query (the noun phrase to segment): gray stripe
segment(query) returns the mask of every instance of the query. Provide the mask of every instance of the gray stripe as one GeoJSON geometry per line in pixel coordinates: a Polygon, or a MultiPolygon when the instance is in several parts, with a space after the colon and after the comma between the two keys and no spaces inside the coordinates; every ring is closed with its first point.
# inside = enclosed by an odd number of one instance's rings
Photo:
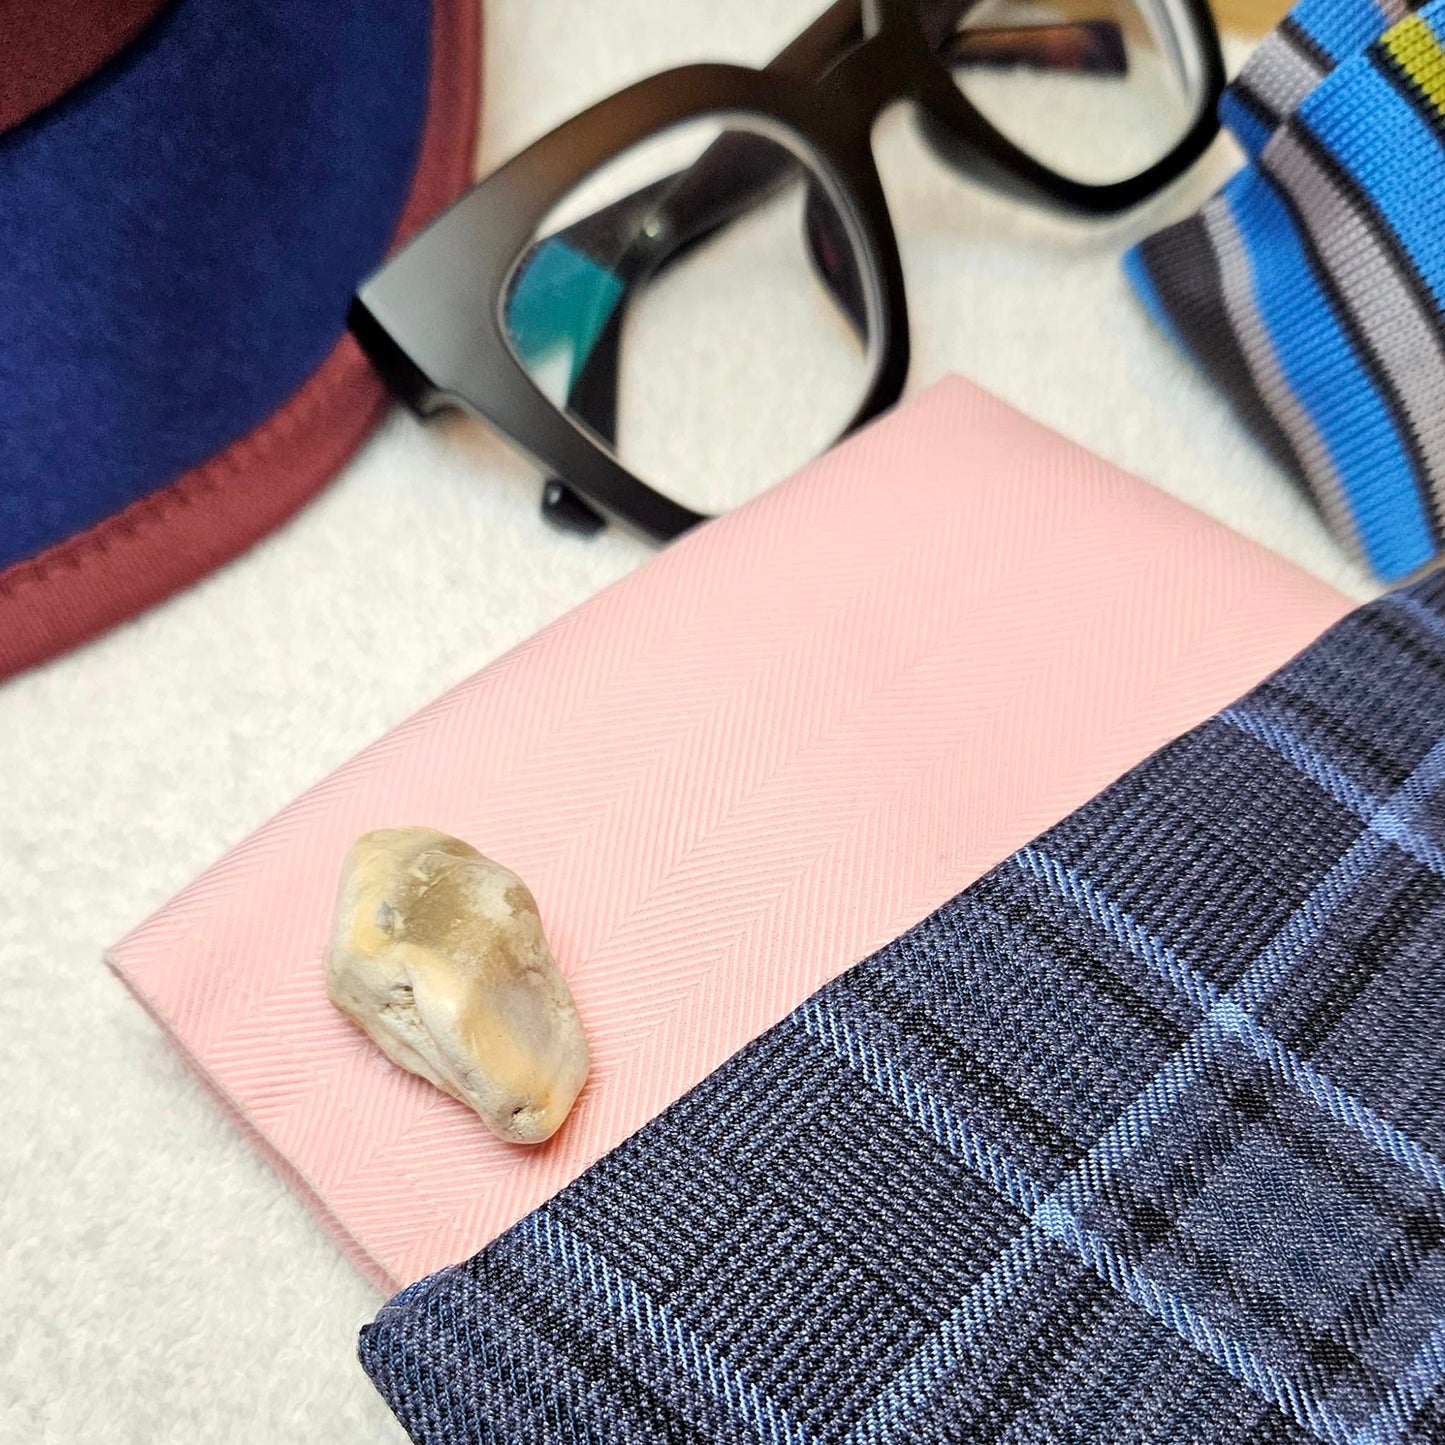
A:
{"type": "Polygon", "coordinates": [[[1275,349],[1256,307],[1251,267],[1238,226],[1225,196],[1217,196],[1200,213],[1218,262],[1226,313],[1262,400],[1295,451],[1327,525],[1357,561],[1365,560],[1358,528],[1332,460],[1312,417],[1297,399],[1282,371],[1275,349]]]}
{"type": "Polygon", "coordinates": [[[1387,26],[1392,26],[1411,12],[1414,7],[1405,0],[1376,0],[1377,5],[1384,19],[1387,26]]]}
{"type": "Polygon", "coordinates": [[[1377,234],[1371,217],[1327,171],[1290,125],[1273,136],[1261,156],[1262,166],[1295,202],[1311,239],[1359,333],[1392,387],[1417,447],[1438,512],[1445,490],[1445,344],[1436,321],[1398,259],[1377,234]]]}
{"type": "Polygon", "coordinates": [[[1275,30],[1263,39],[1241,71],[1236,84],[1249,93],[1280,118],[1289,115],[1326,74],[1314,59],[1295,45],[1286,31],[1275,30]]]}

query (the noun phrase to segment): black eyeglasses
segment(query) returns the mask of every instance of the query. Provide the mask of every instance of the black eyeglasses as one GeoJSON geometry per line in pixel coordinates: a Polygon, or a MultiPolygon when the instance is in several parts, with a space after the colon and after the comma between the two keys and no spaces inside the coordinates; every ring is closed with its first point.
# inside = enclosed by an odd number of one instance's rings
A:
{"type": "Polygon", "coordinates": [[[1112,215],[1147,199],[1199,157],[1214,137],[1225,72],[1205,0],[839,0],[762,71],[714,63],[679,67],[638,83],[566,122],[479,183],[376,273],[352,300],[350,328],[396,391],[422,414],[459,404],[493,424],[550,472],[543,508],[557,524],[591,532],[612,518],[658,540],[670,540],[721,506],[772,483],[899,398],[908,370],[908,327],[900,261],[869,139],[874,121],[893,100],[912,101],[931,145],[950,165],[1000,191],[1077,214],[1112,215]]]}

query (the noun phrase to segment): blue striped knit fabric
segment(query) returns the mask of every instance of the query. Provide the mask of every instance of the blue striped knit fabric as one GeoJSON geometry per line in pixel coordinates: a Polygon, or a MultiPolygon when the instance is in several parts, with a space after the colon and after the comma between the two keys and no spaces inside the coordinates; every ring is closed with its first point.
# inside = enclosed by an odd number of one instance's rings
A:
{"type": "Polygon", "coordinates": [[[1338,539],[1384,579],[1399,579],[1435,556],[1445,539],[1445,229],[1439,224],[1445,193],[1445,0],[1407,15],[1404,0],[1303,0],[1263,43],[1225,96],[1220,112],[1251,160],[1200,213],[1147,239],[1126,262],[1137,289],[1158,318],[1231,397],[1244,420],[1309,490],[1338,539]]]}
{"type": "Polygon", "coordinates": [[[1158,753],[895,942],[840,976],[487,1250],[400,1293],[362,1334],[361,1361],[419,1445],[477,1442],[1147,1442],[1151,1443],[1445,1441],[1445,578],[1361,609],[1244,699],[1158,753]]]}

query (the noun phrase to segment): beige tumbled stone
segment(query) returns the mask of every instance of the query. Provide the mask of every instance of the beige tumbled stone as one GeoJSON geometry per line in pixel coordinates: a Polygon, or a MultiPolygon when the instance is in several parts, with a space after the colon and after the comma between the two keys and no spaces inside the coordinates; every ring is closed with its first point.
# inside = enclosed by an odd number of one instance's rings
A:
{"type": "Polygon", "coordinates": [[[521,879],[454,836],[415,826],[367,833],[352,846],[343,865],[333,934],[325,956],[328,993],[333,1003],[362,1027],[390,1058],[470,1106],[501,1139],[518,1143],[542,1143],[558,1129],[574,1103],[589,1070],[588,1050],[575,1003],[544,936],[536,902],[521,879]]]}

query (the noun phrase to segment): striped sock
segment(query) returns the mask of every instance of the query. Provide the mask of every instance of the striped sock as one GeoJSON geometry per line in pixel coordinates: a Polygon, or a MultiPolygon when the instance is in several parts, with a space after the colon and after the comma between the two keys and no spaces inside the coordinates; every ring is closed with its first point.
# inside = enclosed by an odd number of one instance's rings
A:
{"type": "Polygon", "coordinates": [[[1309,82],[1301,59],[1308,50],[1323,67],[1363,25],[1362,0],[1304,0],[1232,87],[1226,118],[1256,157],[1200,213],[1147,239],[1129,258],[1129,270],[1146,302],[1232,399],[1246,424],[1307,487],[1339,541],[1384,579],[1400,578],[1431,559],[1445,535],[1445,249],[1437,208],[1445,190],[1445,0],[1433,0],[1309,82]]]}
{"type": "Polygon", "coordinates": [[[1384,28],[1398,22],[1414,7],[1405,0],[1301,0],[1277,27],[1261,41],[1221,101],[1221,118],[1252,157],[1257,156],[1267,139],[1324,77],[1345,60],[1378,38],[1384,28]]]}

